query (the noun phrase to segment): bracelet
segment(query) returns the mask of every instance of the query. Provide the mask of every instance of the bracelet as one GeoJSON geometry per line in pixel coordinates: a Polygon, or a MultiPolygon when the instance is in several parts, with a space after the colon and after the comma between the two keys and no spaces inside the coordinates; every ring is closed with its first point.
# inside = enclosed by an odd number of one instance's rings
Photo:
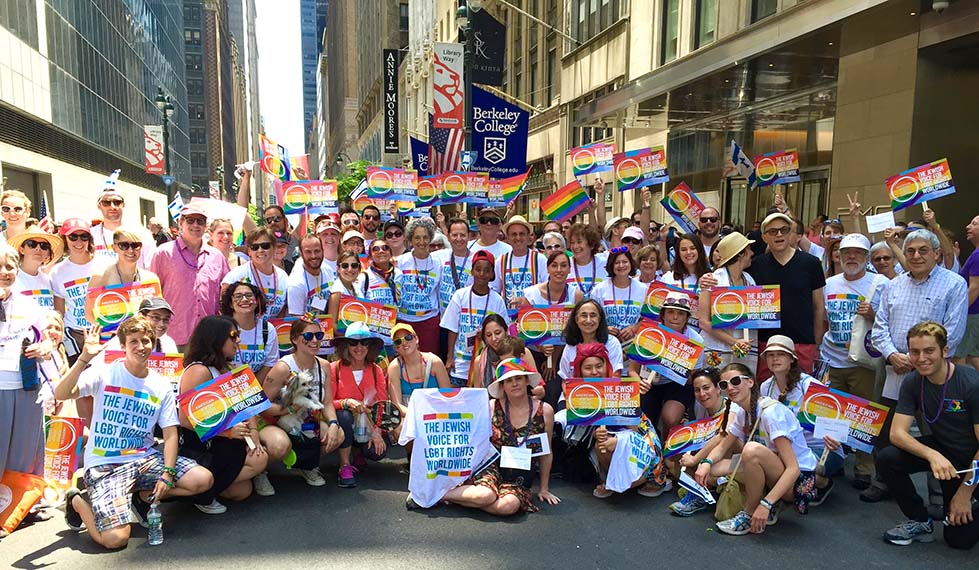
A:
{"type": "Polygon", "coordinates": [[[178,479],[178,474],[176,469],[173,467],[169,467],[165,466],[164,468],[163,466],[163,473],[166,474],[170,474],[174,479],[178,479]]]}
{"type": "Polygon", "coordinates": [[[176,486],[173,482],[169,481],[162,477],[161,476],[158,480],[159,482],[163,482],[168,488],[172,489],[176,486]]]}
{"type": "Polygon", "coordinates": [[[759,503],[759,504],[767,509],[767,510],[772,511],[774,507],[774,506],[771,502],[764,498],[762,498],[759,503]]]}
{"type": "Polygon", "coordinates": [[[76,362],[81,362],[82,364],[86,366],[90,365],[91,361],[86,361],[80,358],[76,360],[78,361],[76,362]]]}
{"type": "Polygon", "coordinates": [[[328,426],[332,426],[335,425],[339,427],[339,423],[336,419],[332,419],[327,422],[328,426]]]}
{"type": "Polygon", "coordinates": [[[713,461],[709,458],[705,458],[701,460],[700,460],[699,464],[707,464],[711,466],[713,466],[713,461]]]}

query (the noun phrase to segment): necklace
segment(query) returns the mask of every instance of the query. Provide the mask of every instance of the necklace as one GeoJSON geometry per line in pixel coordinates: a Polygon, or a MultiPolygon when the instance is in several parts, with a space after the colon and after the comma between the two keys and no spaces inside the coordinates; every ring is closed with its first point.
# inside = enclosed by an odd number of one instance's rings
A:
{"type": "Polygon", "coordinates": [[[414,278],[416,283],[421,291],[424,292],[426,288],[427,284],[427,280],[428,272],[432,269],[432,265],[424,270],[424,273],[419,270],[418,263],[418,258],[412,256],[413,263],[414,267],[414,278]]]}
{"type": "Polygon", "coordinates": [[[586,290],[579,276],[578,264],[575,260],[573,264],[575,276],[575,281],[585,297],[588,297],[595,285],[596,280],[596,259],[593,254],[592,263],[592,272],[591,270],[592,280],[591,284],[586,290]]]}
{"type": "Polygon", "coordinates": [[[933,418],[929,418],[925,408],[924,391],[925,383],[928,381],[926,377],[922,377],[920,389],[920,397],[922,412],[923,416],[929,424],[933,424],[938,421],[942,413],[946,395],[952,370],[952,365],[946,361],[947,368],[946,375],[941,397],[939,401],[937,414],[933,418]]]}
{"type": "MultiPolygon", "coordinates": [[[[201,268],[197,261],[200,256],[200,254],[195,258],[194,263],[191,263],[184,254],[180,244],[187,244],[183,239],[178,237],[178,239],[174,247],[177,251],[184,263],[190,268],[199,271],[201,268]]],[[[203,253],[203,246],[200,251],[203,253]]]]}

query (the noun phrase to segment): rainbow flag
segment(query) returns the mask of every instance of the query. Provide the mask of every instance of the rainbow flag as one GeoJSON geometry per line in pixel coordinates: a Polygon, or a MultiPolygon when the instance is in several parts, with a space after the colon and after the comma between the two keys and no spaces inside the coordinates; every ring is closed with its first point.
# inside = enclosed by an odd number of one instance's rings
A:
{"type": "Polygon", "coordinates": [[[628,426],[639,425],[641,418],[639,381],[620,378],[602,378],[600,379],[570,379],[565,382],[564,389],[567,412],[568,425],[589,425],[628,426]]]}
{"type": "Polygon", "coordinates": [[[463,203],[466,197],[466,184],[464,172],[450,172],[448,173],[443,173],[442,184],[441,202],[443,205],[463,203]]]}
{"type": "Polygon", "coordinates": [[[590,199],[578,180],[574,180],[541,200],[540,206],[546,218],[562,222],[571,218],[576,214],[589,206],[590,199]]]}
{"type": "Polygon", "coordinates": [[[698,228],[698,219],[705,206],[696,195],[684,182],[680,182],[675,188],[660,201],[665,210],[689,233],[695,233],[698,228]]]}
{"type": "Polygon", "coordinates": [[[687,452],[695,452],[701,449],[719,430],[720,424],[724,416],[722,412],[715,416],[677,426],[671,429],[663,445],[664,458],[681,455],[687,452]]]}
{"type": "Polygon", "coordinates": [[[418,178],[417,197],[415,203],[416,207],[421,208],[437,206],[441,203],[440,199],[442,190],[443,180],[443,175],[434,175],[418,178]]]}
{"type": "Polygon", "coordinates": [[[613,158],[615,183],[618,191],[623,192],[666,182],[670,179],[666,165],[665,151],[661,145],[657,147],[635,150],[615,154],[613,158]]]}
{"type": "Polygon", "coordinates": [[[254,416],[270,408],[271,404],[254,374],[248,365],[243,365],[177,396],[178,405],[190,422],[194,430],[202,441],[207,441],[233,426],[254,416]]]}
{"type": "Polygon", "coordinates": [[[686,385],[688,375],[694,368],[703,350],[703,344],[653,321],[642,319],[632,344],[627,351],[628,358],[649,367],[663,377],[683,385],[686,385]]]}
{"type": "Polygon", "coordinates": [[[951,175],[947,159],[943,159],[907,170],[886,179],[885,183],[891,200],[892,211],[897,211],[920,203],[929,200],[954,194],[956,190],[951,175]]]}
{"type": "Polygon", "coordinates": [[[789,149],[784,151],[778,151],[761,155],[755,158],[754,162],[757,188],[778,184],[785,184],[800,181],[798,152],[794,149],[789,149]]]}
{"type": "Polygon", "coordinates": [[[615,146],[602,143],[596,143],[574,148],[570,152],[573,169],[573,173],[575,177],[609,171],[613,170],[613,156],[615,153],[615,146]]]}
{"type": "Polygon", "coordinates": [[[288,151],[282,146],[277,144],[263,135],[260,135],[260,159],[259,163],[262,170],[281,181],[289,181],[291,176],[288,151]]]}
{"type": "Polygon", "coordinates": [[[489,184],[488,201],[489,205],[493,206],[504,207],[513,202],[520,194],[524,188],[529,173],[525,173],[502,179],[491,179],[489,184]]]}
{"type": "Polygon", "coordinates": [[[780,285],[766,285],[764,286],[727,287],[716,287],[711,290],[711,323],[713,328],[722,329],[748,329],[781,328],[780,285]]]}

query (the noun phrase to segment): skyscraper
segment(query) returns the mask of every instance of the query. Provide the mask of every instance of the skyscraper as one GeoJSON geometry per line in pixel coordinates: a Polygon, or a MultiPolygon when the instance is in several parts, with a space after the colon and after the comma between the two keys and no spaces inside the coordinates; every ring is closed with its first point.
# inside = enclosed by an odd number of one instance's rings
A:
{"type": "Polygon", "coordinates": [[[303,108],[305,143],[305,147],[309,147],[309,135],[316,112],[316,88],[318,61],[323,33],[326,26],[328,0],[300,0],[300,20],[303,96],[303,108]]]}

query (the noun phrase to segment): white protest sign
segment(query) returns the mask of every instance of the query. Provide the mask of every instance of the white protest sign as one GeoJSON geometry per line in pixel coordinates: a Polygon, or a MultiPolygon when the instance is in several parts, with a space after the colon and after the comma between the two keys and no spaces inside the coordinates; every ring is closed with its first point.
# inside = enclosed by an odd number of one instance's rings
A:
{"type": "Polygon", "coordinates": [[[850,426],[850,420],[846,419],[833,419],[825,417],[816,417],[815,424],[813,432],[814,438],[819,439],[828,436],[842,444],[847,443],[850,426]]]}
{"type": "Polygon", "coordinates": [[[896,224],[893,211],[889,211],[878,214],[865,216],[868,228],[868,233],[879,233],[889,228],[894,228],[896,224]]]}

